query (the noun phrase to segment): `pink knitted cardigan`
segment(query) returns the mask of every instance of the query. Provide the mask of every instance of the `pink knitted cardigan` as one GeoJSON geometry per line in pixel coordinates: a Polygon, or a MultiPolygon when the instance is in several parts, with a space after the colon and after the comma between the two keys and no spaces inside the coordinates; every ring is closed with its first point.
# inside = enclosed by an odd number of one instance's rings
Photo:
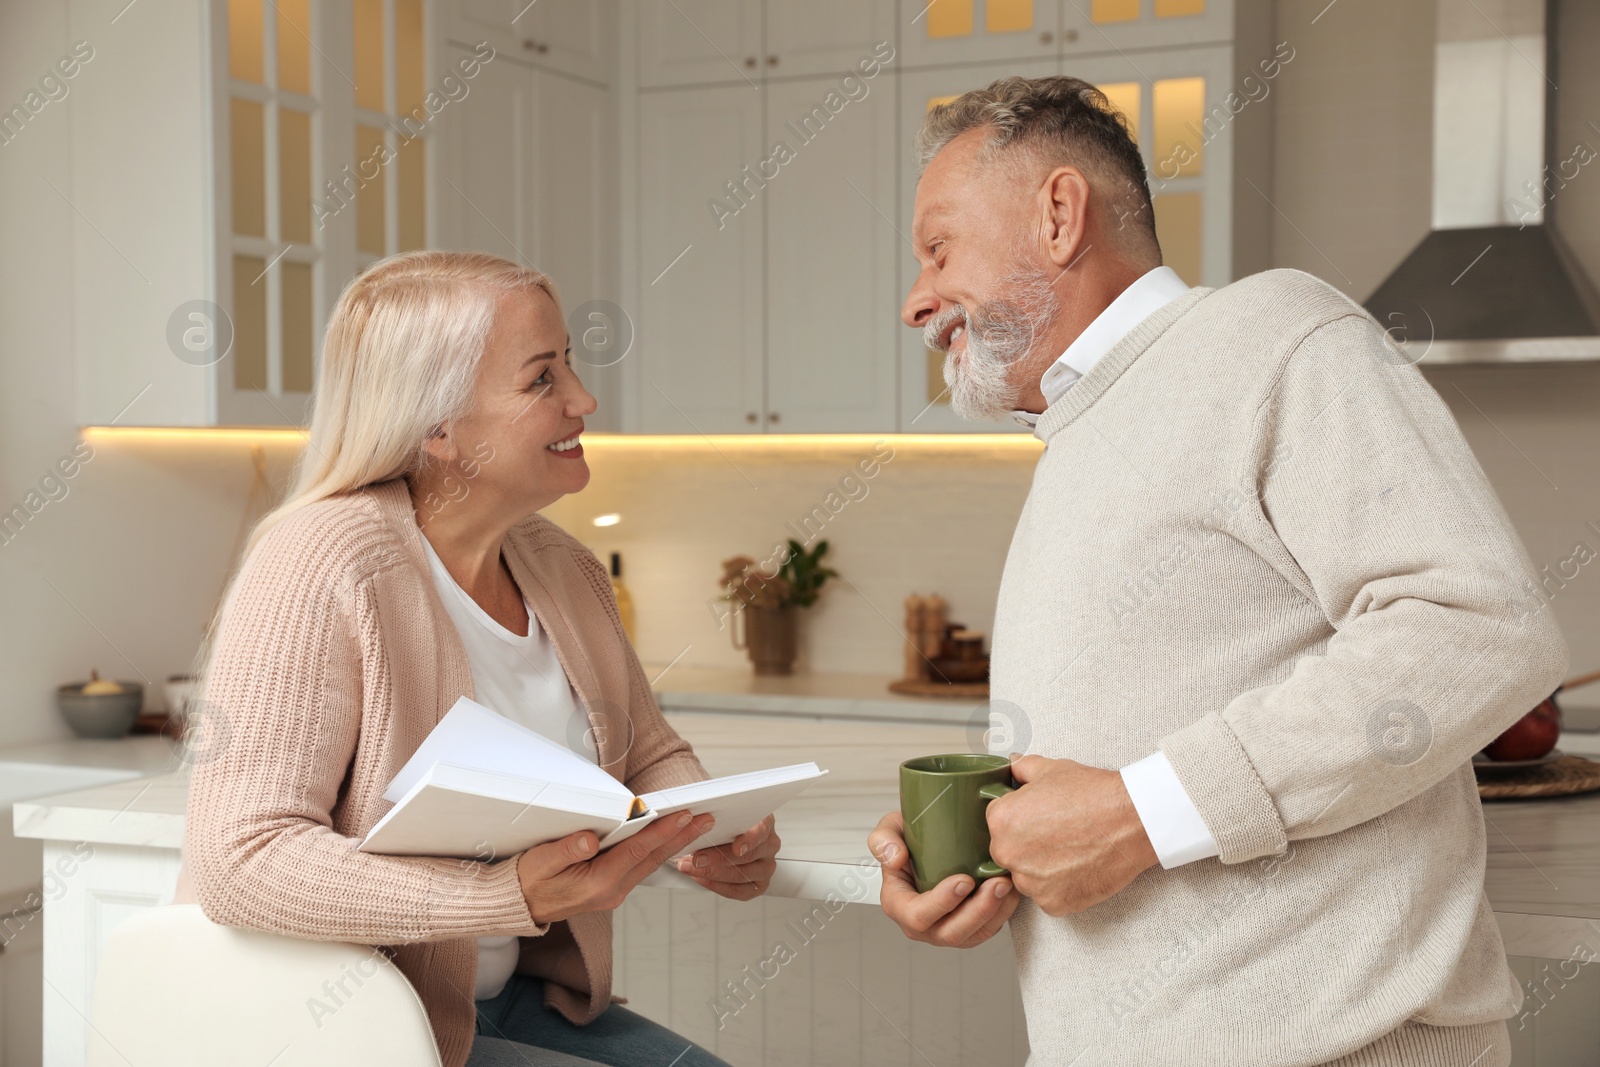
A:
{"type": "MultiPolygon", "coordinates": [[[[392,857],[357,852],[358,840],[392,807],[380,794],[457,697],[475,692],[464,647],[434,588],[406,484],[397,478],[309,506],[282,521],[250,552],[226,604],[204,693],[210,741],[195,752],[178,901],[195,898],[212,921],[300,937],[380,945],[417,991],[427,1011],[445,1067],[461,1067],[473,1043],[476,936],[513,933],[522,937],[518,972],[545,977],[545,1002],[577,1025],[593,1021],[612,1001],[611,913],[591,911],[554,924],[535,924],[522,895],[512,856],[468,860],[392,857]]],[[[502,549],[513,574],[553,644],[591,724],[600,764],[637,794],[709,777],[689,747],[664,720],[622,628],[604,566],[575,539],[539,515],[510,531],[502,549]]]]}

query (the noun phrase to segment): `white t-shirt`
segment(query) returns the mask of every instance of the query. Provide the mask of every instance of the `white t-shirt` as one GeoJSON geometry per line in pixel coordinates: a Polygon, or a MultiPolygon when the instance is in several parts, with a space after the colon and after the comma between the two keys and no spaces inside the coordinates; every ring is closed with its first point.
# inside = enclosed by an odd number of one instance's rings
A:
{"type": "MultiPolygon", "coordinates": [[[[423,541],[436,589],[464,644],[474,685],[475,701],[591,759],[596,755],[584,742],[589,725],[547,633],[540,626],[531,606],[527,606],[529,634],[521,637],[499,624],[454,580],[424,535],[423,541]]],[[[514,972],[519,953],[517,936],[480,936],[474,998],[482,1001],[498,995],[514,972]]]]}

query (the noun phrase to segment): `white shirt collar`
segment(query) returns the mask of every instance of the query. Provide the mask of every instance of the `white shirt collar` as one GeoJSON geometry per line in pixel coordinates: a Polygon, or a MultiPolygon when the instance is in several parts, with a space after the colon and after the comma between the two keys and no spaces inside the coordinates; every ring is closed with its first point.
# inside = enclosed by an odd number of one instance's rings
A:
{"type": "MultiPolygon", "coordinates": [[[[1113,346],[1144,320],[1191,289],[1170,267],[1163,265],[1149,270],[1128,286],[1097,316],[1042,375],[1040,385],[1047,407],[1063,396],[1077,380],[1088,373],[1113,346]]],[[[1013,418],[1031,428],[1037,424],[1040,414],[1018,410],[1012,412],[1013,418]]]]}

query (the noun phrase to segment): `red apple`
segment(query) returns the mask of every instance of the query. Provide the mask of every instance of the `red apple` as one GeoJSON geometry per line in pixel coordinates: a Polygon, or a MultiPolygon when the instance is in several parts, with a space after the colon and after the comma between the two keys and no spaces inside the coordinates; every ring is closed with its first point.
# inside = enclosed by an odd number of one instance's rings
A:
{"type": "Polygon", "coordinates": [[[1561,715],[1552,695],[1513,724],[1484,749],[1485,754],[1493,761],[1510,761],[1538,759],[1552,751],[1558,743],[1561,730],[1561,715]]]}

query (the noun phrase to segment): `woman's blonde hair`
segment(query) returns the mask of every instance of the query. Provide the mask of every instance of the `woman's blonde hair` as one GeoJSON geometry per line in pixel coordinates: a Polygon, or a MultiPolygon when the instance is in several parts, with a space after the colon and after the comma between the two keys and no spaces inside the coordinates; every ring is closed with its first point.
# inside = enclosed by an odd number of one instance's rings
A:
{"type": "MultiPolygon", "coordinates": [[[[271,528],[307,505],[416,471],[426,459],[424,445],[431,431],[470,412],[477,370],[492,329],[499,300],[506,292],[539,290],[547,294],[560,310],[559,297],[547,275],[494,255],[472,252],[410,251],[377,261],[350,281],[341,293],[327,325],[313,398],[309,437],[286,498],[254,525],[234,566],[234,580],[245,559],[271,528]]],[[[210,648],[229,598],[225,589],[197,657],[195,674],[203,680],[209,666],[210,648]]]]}
{"type": "Polygon", "coordinates": [[[551,281],[541,272],[486,253],[415,251],[390,256],[370,266],[346,285],[328,322],[313,400],[309,439],[298,463],[294,484],[284,501],[258,521],[244,547],[245,556],[276,523],[311,503],[413,472],[425,459],[424,443],[431,430],[469,413],[476,375],[502,294],[518,290],[541,290],[560,306],[551,281]]]}

